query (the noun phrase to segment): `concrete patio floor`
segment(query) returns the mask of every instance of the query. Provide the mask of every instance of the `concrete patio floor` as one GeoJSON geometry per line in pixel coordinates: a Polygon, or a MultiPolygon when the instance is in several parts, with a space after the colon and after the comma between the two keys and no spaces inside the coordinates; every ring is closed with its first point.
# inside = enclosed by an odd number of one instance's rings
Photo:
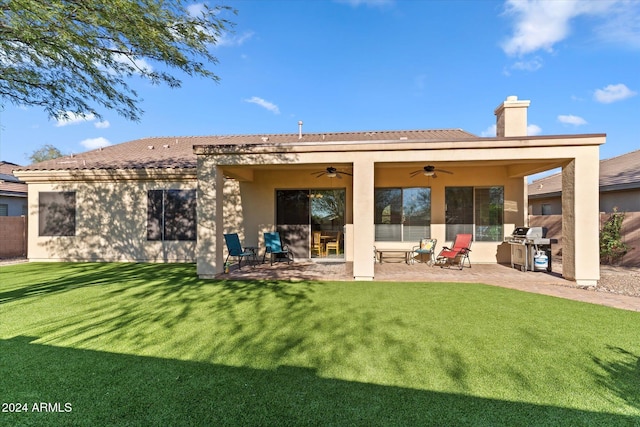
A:
{"type": "MultiPolygon", "coordinates": [[[[553,265],[553,273],[541,272],[522,272],[507,265],[491,264],[473,264],[471,268],[466,267],[462,270],[455,268],[442,268],[420,263],[413,264],[385,262],[375,264],[375,281],[426,282],[481,283],[563,298],[640,312],[640,298],[622,295],[604,293],[577,287],[574,282],[563,279],[561,275],[561,264],[553,265]]],[[[221,274],[217,278],[231,280],[280,280],[303,281],[309,280],[320,281],[353,281],[353,263],[330,263],[299,260],[289,264],[282,262],[276,263],[272,266],[268,263],[244,266],[238,270],[234,264],[228,274],[221,274]]]]}

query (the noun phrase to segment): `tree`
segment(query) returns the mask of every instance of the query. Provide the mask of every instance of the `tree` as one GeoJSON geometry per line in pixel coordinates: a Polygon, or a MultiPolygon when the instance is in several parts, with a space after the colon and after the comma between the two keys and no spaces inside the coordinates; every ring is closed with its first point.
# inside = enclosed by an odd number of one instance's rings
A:
{"type": "Polygon", "coordinates": [[[63,155],[60,150],[52,145],[48,144],[36,150],[28,157],[32,163],[36,163],[57,158],[64,156],[63,155]]]}
{"type": "Polygon", "coordinates": [[[0,0],[0,97],[16,105],[40,106],[53,118],[67,117],[69,113],[102,117],[97,108],[113,110],[130,120],[138,121],[142,112],[138,105],[141,99],[129,83],[130,77],[139,76],[155,84],[166,84],[170,87],[180,87],[181,81],[171,72],[182,72],[190,76],[198,76],[219,81],[219,77],[207,68],[207,64],[217,64],[217,59],[211,52],[211,48],[233,24],[224,17],[225,12],[236,12],[228,6],[209,7],[204,4],[190,4],[184,0],[0,0]]]}

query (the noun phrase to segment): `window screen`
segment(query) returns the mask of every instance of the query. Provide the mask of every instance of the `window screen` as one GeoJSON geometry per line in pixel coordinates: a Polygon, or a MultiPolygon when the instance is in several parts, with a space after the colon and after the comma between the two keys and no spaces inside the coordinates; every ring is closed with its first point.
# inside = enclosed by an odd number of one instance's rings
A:
{"type": "Polygon", "coordinates": [[[196,218],[196,209],[197,207],[195,190],[149,190],[148,197],[147,240],[196,240],[197,231],[196,218]]]}
{"type": "Polygon", "coordinates": [[[39,192],[39,236],[74,236],[76,229],[76,192],[39,192]]]}

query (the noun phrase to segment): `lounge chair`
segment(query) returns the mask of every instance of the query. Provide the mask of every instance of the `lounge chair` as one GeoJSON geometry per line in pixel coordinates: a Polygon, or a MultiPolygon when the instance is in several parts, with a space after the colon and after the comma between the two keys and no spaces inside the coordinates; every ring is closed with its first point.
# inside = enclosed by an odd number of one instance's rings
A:
{"type": "Polygon", "coordinates": [[[435,250],[437,242],[437,239],[421,239],[418,246],[413,246],[411,254],[411,261],[426,262],[429,266],[433,265],[435,258],[435,250]],[[420,261],[426,256],[429,258],[425,261],[420,261]]]}
{"type": "Polygon", "coordinates": [[[256,258],[256,253],[252,250],[242,247],[237,233],[233,233],[229,234],[224,234],[225,242],[227,247],[228,253],[225,263],[226,264],[229,258],[233,256],[237,258],[238,262],[238,269],[242,268],[241,267],[242,258],[251,257],[255,262],[256,258]]]}
{"type": "Polygon", "coordinates": [[[267,254],[270,254],[271,265],[279,259],[286,259],[288,264],[293,261],[293,254],[287,247],[282,245],[281,239],[279,233],[280,232],[265,232],[264,235],[265,245],[266,249],[263,258],[263,262],[265,261],[267,254]]]}
{"type": "Polygon", "coordinates": [[[441,251],[436,258],[435,263],[441,267],[455,265],[457,265],[461,271],[464,265],[464,261],[467,260],[470,268],[471,267],[469,255],[471,251],[472,234],[457,234],[452,247],[443,247],[441,251]]]}

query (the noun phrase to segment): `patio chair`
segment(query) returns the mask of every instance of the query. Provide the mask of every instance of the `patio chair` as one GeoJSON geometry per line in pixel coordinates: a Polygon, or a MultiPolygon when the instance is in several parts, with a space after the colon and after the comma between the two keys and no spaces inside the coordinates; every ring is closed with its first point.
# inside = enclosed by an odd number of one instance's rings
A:
{"type": "Polygon", "coordinates": [[[283,246],[281,240],[279,232],[265,232],[264,235],[265,245],[266,249],[263,258],[264,263],[267,255],[270,254],[271,265],[279,259],[286,259],[288,264],[293,261],[293,253],[285,246],[283,246]]]}
{"type": "Polygon", "coordinates": [[[225,263],[226,264],[229,258],[233,256],[237,258],[238,262],[238,269],[242,268],[241,267],[241,263],[243,258],[247,257],[251,257],[255,262],[256,258],[256,253],[252,250],[247,249],[242,247],[237,233],[233,233],[229,234],[224,234],[225,242],[227,247],[228,253],[225,263]]]}
{"type": "Polygon", "coordinates": [[[464,265],[464,261],[467,260],[470,268],[471,268],[469,254],[471,251],[472,234],[458,234],[455,238],[453,245],[451,248],[444,246],[436,258],[435,263],[442,267],[446,266],[457,265],[461,271],[464,265]]]}
{"type": "Polygon", "coordinates": [[[342,241],[342,232],[338,231],[336,236],[336,240],[333,240],[326,243],[326,252],[327,256],[329,256],[329,252],[333,250],[337,256],[339,254],[341,239],[342,241]]]}
{"type": "Polygon", "coordinates": [[[325,252],[324,248],[324,244],[322,241],[322,236],[321,238],[322,233],[319,231],[314,231],[312,235],[312,240],[311,253],[312,257],[316,252],[318,257],[323,257],[325,252]]]}
{"type": "Polygon", "coordinates": [[[418,246],[413,246],[411,254],[411,261],[426,262],[429,266],[433,265],[435,258],[435,250],[437,242],[437,239],[421,239],[418,246]],[[428,256],[428,261],[419,261],[426,256],[428,256]]]}

